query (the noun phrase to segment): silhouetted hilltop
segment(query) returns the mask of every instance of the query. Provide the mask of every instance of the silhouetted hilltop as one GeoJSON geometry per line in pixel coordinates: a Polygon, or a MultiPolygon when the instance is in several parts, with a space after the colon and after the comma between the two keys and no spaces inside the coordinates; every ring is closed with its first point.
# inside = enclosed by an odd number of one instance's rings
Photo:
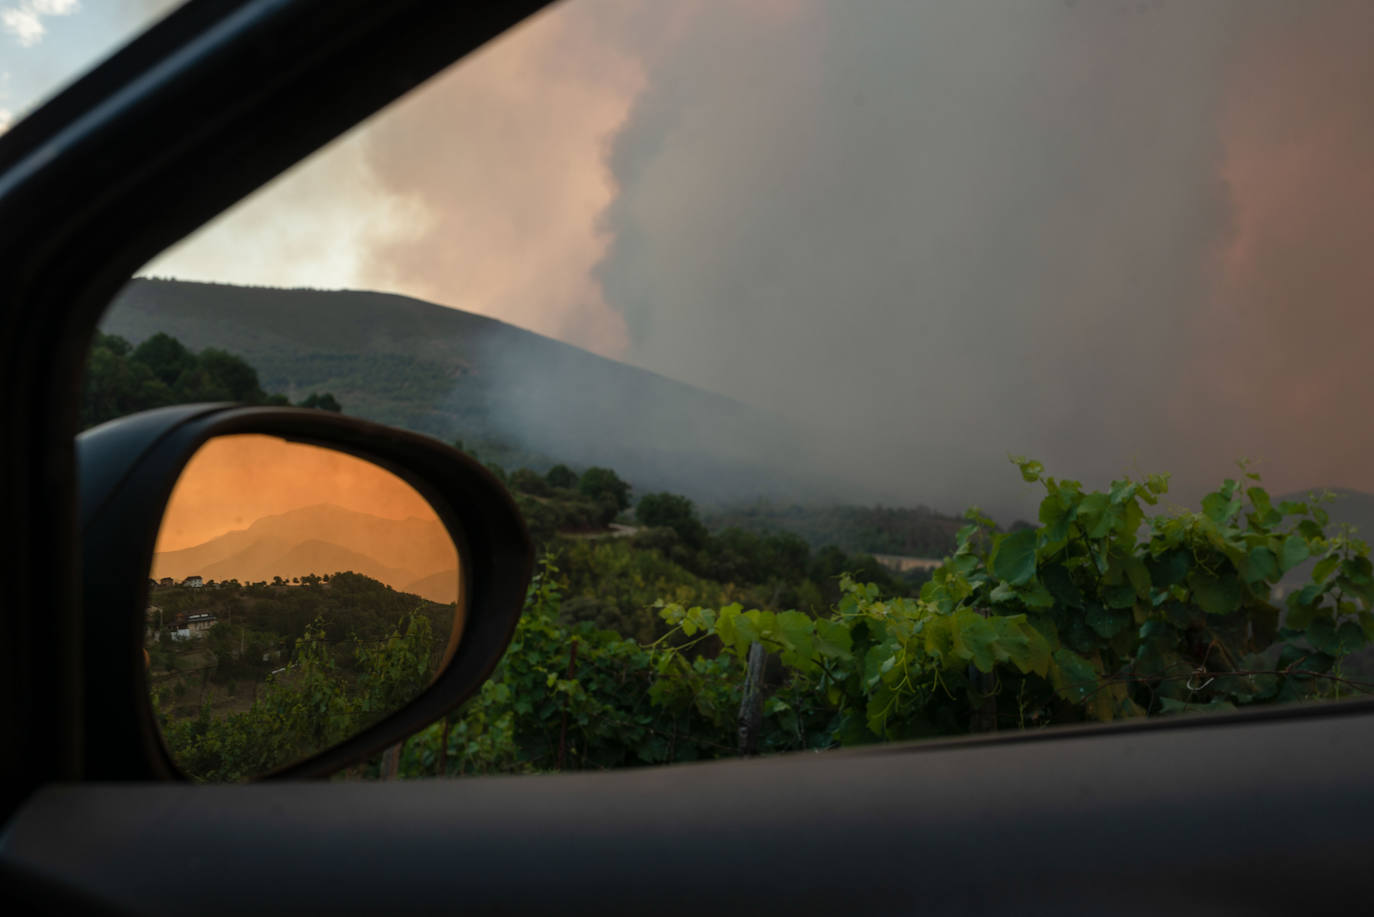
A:
{"type": "Polygon", "coordinates": [[[438,521],[418,519],[391,520],[330,505],[316,505],[258,519],[246,528],[225,533],[199,545],[155,555],[152,576],[156,579],[169,576],[179,581],[192,574],[219,581],[236,579],[243,583],[351,571],[438,602],[452,602],[457,595],[456,556],[450,537],[438,521]]]}
{"type": "Polygon", "coordinates": [[[710,500],[783,493],[794,499],[818,495],[819,483],[787,472],[800,447],[794,432],[779,419],[738,402],[492,319],[399,295],[352,291],[289,290],[136,278],[120,293],[102,323],[102,329],[136,342],[164,331],[192,348],[217,347],[242,356],[257,369],[264,389],[296,398],[311,391],[332,391],[347,413],[476,446],[481,458],[510,466],[552,464],[552,458],[582,465],[610,465],[632,480],[640,493],[666,488],[710,500]]]}

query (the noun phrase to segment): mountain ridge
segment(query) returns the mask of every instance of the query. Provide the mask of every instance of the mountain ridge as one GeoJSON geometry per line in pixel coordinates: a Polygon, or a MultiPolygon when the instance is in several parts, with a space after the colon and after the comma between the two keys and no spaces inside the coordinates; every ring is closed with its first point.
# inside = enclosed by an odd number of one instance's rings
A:
{"type": "MultiPolygon", "coordinates": [[[[556,462],[612,467],[633,484],[637,495],[662,489],[685,494],[700,503],[720,505],[767,498],[813,506],[868,504],[879,498],[839,488],[832,478],[802,468],[816,443],[788,422],[729,398],[486,316],[399,294],[354,290],[284,289],[137,277],[119,293],[101,322],[102,330],[137,342],[164,331],[194,349],[217,347],[240,355],[258,370],[263,387],[296,398],[313,391],[333,391],[347,413],[476,447],[480,458],[512,468],[525,464],[542,471],[556,462]]],[[[1370,507],[1358,511],[1361,531],[1374,533],[1374,495],[1335,487],[1332,491],[1369,497],[1370,507]]],[[[879,502],[906,507],[933,502],[914,485],[910,500],[879,502]]],[[[942,509],[958,516],[962,504],[942,509]]]]}
{"type": "Polygon", "coordinates": [[[773,460],[775,456],[806,456],[803,437],[793,423],[735,400],[492,318],[397,294],[356,291],[289,290],[137,277],[122,289],[101,321],[101,329],[136,343],[162,331],[196,350],[212,346],[240,355],[258,370],[263,387],[295,399],[311,391],[331,391],[348,413],[453,441],[478,442],[482,458],[512,465],[548,466],[556,461],[614,467],[641,491],[674,490],[704,501],[771,494],[818,495],[827,487],[823,478],[773,460]]]}
{"type": "Polygon", "coordinates": [[[193,575],[216,580],[269,581],[278,576],[287,579],[311,574],[320,575],[353,570],[401,591],[412,591],[434,601],[453,602],[457,588],[457,553],[447,532],[439,521],[414,518],[394,520],[346,509],[333,504],[317,504],[263,517],[243,528],[229,531],[194,546],[155,554],[151,576],[158,579],[168,576],[178,580],[193,575]],[[446,583],[443,576],[454,570],[451,582],[446,583]]]}

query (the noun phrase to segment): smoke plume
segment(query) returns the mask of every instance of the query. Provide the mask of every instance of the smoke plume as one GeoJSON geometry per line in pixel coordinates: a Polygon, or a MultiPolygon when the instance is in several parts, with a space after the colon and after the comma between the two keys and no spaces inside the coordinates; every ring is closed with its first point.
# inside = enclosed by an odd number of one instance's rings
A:
{"type": "MultiPolygon", "coordinates": [[[[400,291],[501,318],[750,404],[797,426],[802,447],[761,440],[754,464],[806,471],[831,482],[810,495],[958,507],[973,501],[1004,515],[1028,512],[1034,495],[1006,464],[1007,452],[1034,454],[1057,473],[1100,484],[1115,474],[1172,470],[1181,500],[1232,472],[1235,457],[1256,456],[1274,490],[1326,485],[1374,489],[1362,413],[1374,383],[1362,370],[1374,260],[1369,258],[1374,116],[1364,97],[1374,75],[1374,6],[1360,2],[1083,2],[667,4],[585,0],[556,6],[464,61],[282,185],[282,207],[263,199],[254,221],[226,222],[167,261],[165,272],[219,279],[363,286],[400,291]],[[304,239],[289,266],[264,243],[236,267],[234,242],[271,227],[304,239]],[[351,206],[367,217],[327,218],[351,206]]],[[[621,411],[619,439],[630,442],[675,421],[648,407],[621,411]]],[[[551,422],[552,413],[515,405],[505,414],[512,430],[551,422]]],[[[510,365],[510,386],[531,385],[548,366],[510,365]]],[[[605,397],[575,380],[547,379],[576,397],[605,397]]],[[[699,443],[707,452],[734,456],[740,445],[699,443]]]]}

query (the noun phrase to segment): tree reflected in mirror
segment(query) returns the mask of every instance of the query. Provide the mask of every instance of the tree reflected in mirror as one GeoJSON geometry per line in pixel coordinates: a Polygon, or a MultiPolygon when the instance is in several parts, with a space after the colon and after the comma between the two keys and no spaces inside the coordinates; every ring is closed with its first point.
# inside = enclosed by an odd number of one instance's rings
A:
{"type": "Polygon", "coordinates": [[[212,439],[195,454],[176,483],[159,531],[150,578],[145,637],[150,697],[168,750],[179,769],[198,781],[235,781],[265,774],[342,742],[414,699],[438,675],[457,644],[463,624],[460,561],[454,542],[432,506],[410,485],[384,468],[345,453],[262,435],[233,435],[212,439]]]}

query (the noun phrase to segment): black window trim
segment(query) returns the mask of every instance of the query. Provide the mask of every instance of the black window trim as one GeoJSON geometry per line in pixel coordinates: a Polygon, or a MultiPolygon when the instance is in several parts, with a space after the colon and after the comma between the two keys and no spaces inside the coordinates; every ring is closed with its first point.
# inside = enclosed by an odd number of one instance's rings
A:
{"type": "Polygon", "coordinates": [[[193,0],[0,138],[0,441],[0,514],[9,543],[0,556],[7,611],[0,614],[0,821],[0,871],[22,866],[49,884],[153,907],[135,884],[156,875],[162,912],[280,912],[321,909],[551,910],[603,914],[634,900],[664,913],[756,913],[786,901],[790,914],[836,910],[1002,912],[1016,907],[1064,913],[1207,911],[1330,911],[1363,885],[1374,812],[1374,703],[1361,701],[1121,727],[623,774],[417,784],[212,787],[141,783],[118,789],[82,782],[82,745],[97,726],[83,722],[73,452],[81,368],[98,315],[135,268],[264,182],[540,6],[540,0],[469,2],[402,0],[193,0]],[[196,899],[206,887],[184,867],[195,862],[199,838],[235,841],[235,886],[220,900],[196,899]],[[289,891],[253,885],[282,864],[306,869],[289,891]],[[210,34],[202,55],[171,56],[171,49],[210,34]],[[281,836],[269,835],[273,812],[289,813],[281,836]]]}

